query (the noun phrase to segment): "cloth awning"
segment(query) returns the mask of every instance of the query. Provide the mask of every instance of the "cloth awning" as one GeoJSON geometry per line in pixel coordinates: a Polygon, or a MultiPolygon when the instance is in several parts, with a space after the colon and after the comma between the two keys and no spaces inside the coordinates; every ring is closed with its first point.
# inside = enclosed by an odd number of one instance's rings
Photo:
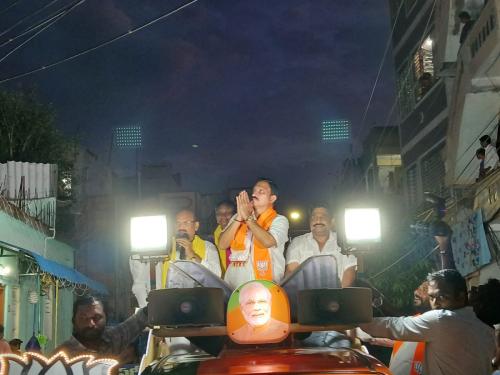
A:
{"type": "Polygon", "coordinates": [[[35,252],[1,241],[0,242],[0,247],[5,248],[11,251],[23,253],[34,259],[41,272],[49,274],[57,278],[63,279],[70,283],[74,284],[76,286],[85,288],[86,287],[100,294],[109,294],[106,286],[88,277],[74,269],[52,260],[50,260],[35,252]]]}
{"type": "Polygon", "coordinates": [[[35,259],[36,262],[39,266],[41,271],[48,273],[58,278],[61,278],[80,286],[85,286],[101,294],[109,294],[106,286],[94,280],[93,280],[74,269],[51,260],[49,260],[38,254],[28,250],[23,249],[22,252],[26,253],[35,259]]]}

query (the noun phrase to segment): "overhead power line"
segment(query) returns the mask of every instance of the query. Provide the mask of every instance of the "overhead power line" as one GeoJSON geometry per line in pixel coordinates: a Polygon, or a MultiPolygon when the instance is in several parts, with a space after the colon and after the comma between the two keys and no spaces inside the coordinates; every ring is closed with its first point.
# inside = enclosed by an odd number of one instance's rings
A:
{"type": "Polygon", "coordinates": [[[20,2],[22,0],[18,0],[16,1],[15,1],[5,8],[0,11],[0,15],[4,14],[5,13],[20,2]]]}
{"type": "Polygon", "coordinates": [[[77,7],[86,1],[87,0],[80,0],[70,6],[59,16],[49,23],[42,28],[33,35],[17,46],[10,51],[1,58],[0,59],[0,63],[2,62],[9,56],[16,51],[22,47],[41,33],[53,25],[58,21],[68,14],[77,7]]]}
{"type": "Polygon", "coordinates": [[[26,20],[38,14],[44,10],[48,8],[59,0],[52,0],[52,1],[42,7],[41,7],[34,12],[22,18],[18,21],[6,29],[1,32],[0,31],[0,36],[4,35],[22,23],[26,20]]]}
{"type": "Polygon", "coordinates": [[[156,23],[172,15],[193,4],[199,0],[192,0],[178,7],[173,10],[163,14],[160,16],[137,27],[110,39],[95,46],[82,51],[47,65],[41,66],[32,70],[9,77],[0,80],[0,84],[24,77],[35,73],[41,71],[49,69],[75,59],[79,57],[90,53],[94,51],[104,47],[112,43],[131,35],[156,23]]]}
{"type": "Polygon", "coordinates": [[[26,35],[51,22],[55,19],[61,15],[66,11],[67,7],[62,7],[64,8],[59,9],[55,12],[54,12],[41,21],[28,27],[25,29],[19,34],[8,38],[7,40],[0,44],[0,48],[5,46],[26,35]]]}
{"type": "Polygon", "coordinates": [[[391,31],[387,40],[385,49],[380,63],[375,81],[371,91],[367,105],[364,111],[361,123],[360,133],[364,127],[366,119],[378,82],[384,65],[386,57],[391,45],[392,41],[393,34],[402,8],[405,1],[401,1],[395,18],[392,27],[391,31]]]}

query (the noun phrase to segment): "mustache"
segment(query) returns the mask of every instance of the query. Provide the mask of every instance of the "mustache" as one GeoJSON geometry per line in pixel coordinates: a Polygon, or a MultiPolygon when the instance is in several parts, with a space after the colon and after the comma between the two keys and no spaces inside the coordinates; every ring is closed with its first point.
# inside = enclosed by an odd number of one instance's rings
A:
{"type": "Polygon", "coordinates": [[[324,223],[317,223],[313,225],[313,227],[320,226],[326,226],[326,224],[324,223]]]}

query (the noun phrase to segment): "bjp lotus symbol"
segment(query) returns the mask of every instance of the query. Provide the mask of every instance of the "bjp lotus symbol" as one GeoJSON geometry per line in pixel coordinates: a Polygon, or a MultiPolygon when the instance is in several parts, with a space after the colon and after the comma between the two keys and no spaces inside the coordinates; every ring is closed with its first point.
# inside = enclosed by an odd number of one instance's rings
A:
{"type": "Polygon", "coordinates": [[[70,359],[64,352],[60,352],[48,359],[40,354],[31,352],[27,352],[21,356],[13,354],[5,354],[0,357],[1,363],[0,375],[20,375],[25,374],[36,375],[40,374],[51,375],[110,375],[113,368],[118,365],[118,361],[111,359],[96,359],[90,355],[83,355],[70,359]]]}

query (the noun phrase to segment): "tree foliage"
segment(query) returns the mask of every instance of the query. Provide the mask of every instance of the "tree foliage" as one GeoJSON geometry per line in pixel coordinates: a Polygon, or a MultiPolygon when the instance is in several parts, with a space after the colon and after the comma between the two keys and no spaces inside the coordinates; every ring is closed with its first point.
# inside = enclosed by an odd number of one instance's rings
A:
{"type": "Polygon", "coordinates": [[[0,162],[13,161],[18,161],[42,163],[53,163],[58,164],[60,169],[68,169],[68,156],[70,145],[64,138],[54,125],[55,114],[52,108],[38,101],[35,92],[31,90],[18,92],[0,91],[0,162]]]}

